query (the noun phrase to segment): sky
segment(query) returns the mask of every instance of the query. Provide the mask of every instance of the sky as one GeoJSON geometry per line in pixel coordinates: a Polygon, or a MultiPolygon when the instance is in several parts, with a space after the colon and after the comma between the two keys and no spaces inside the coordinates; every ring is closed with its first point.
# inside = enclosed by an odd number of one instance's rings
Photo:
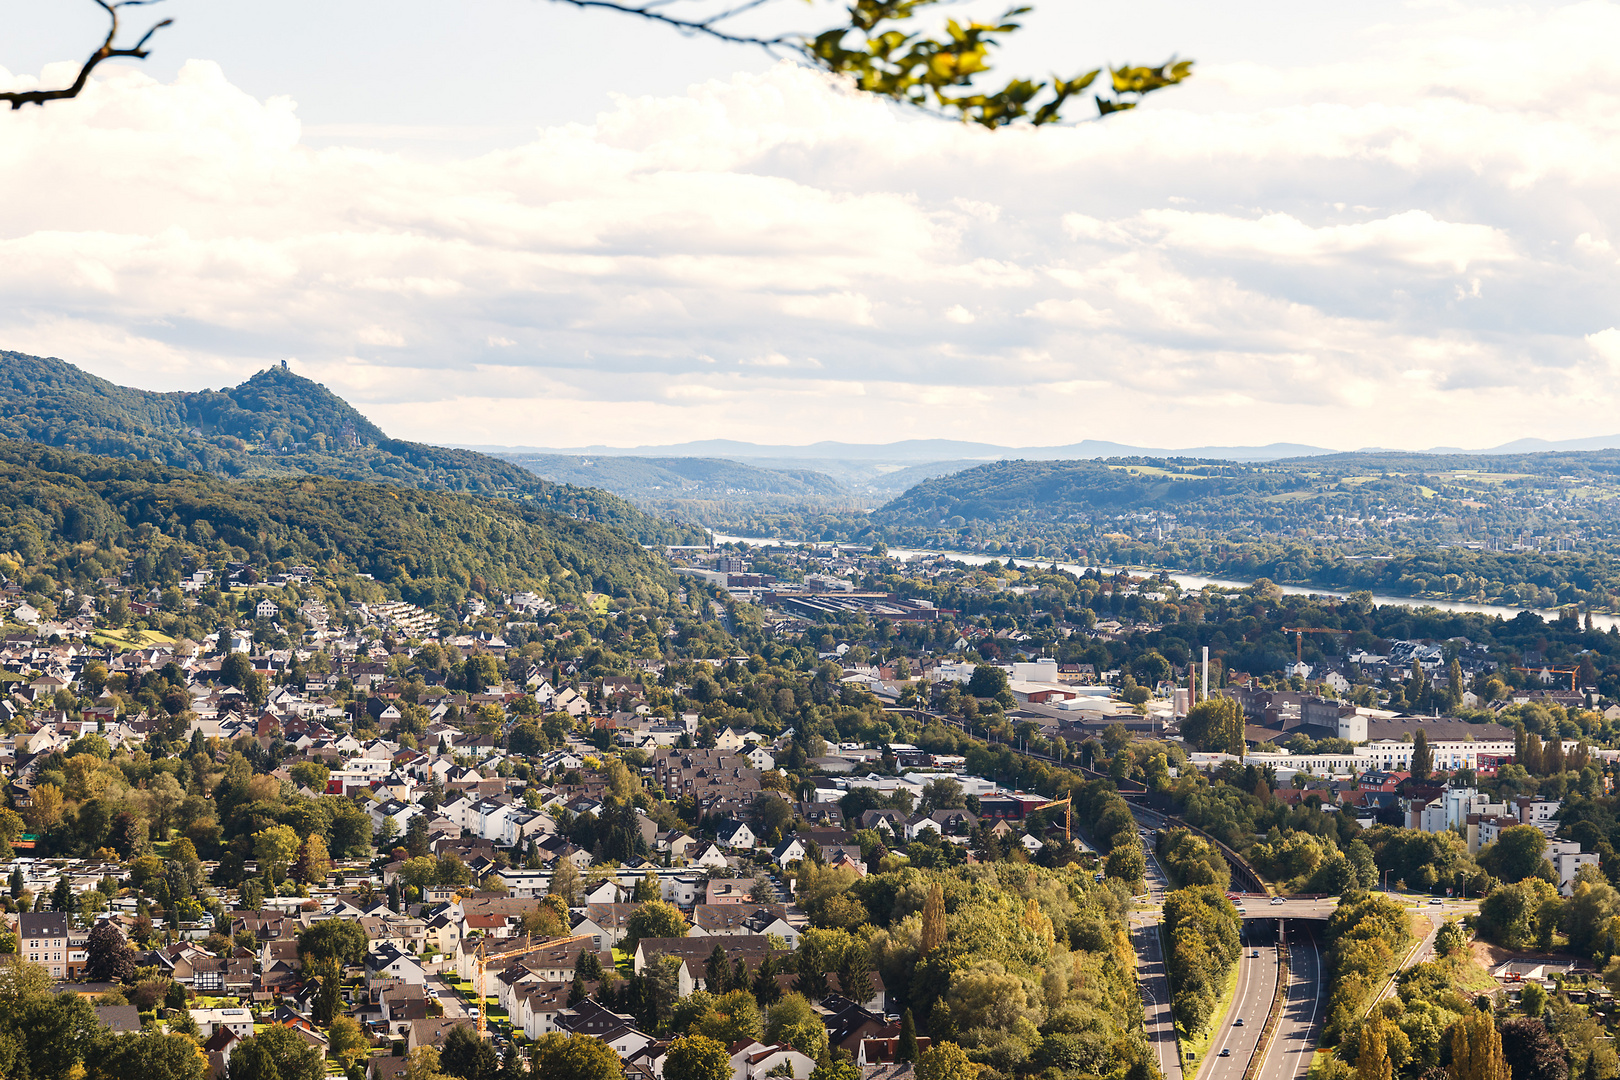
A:
{"type": "MultiPolygon", "coordinates": [[[[0,114],[0,348],[60,357],[120,383],[160,390],[229,386],[280,360],[346,397],[393,435],[442,444],[633,447],[722,437],[770,444],[956,437],[1022,447],[1104,439],[1139,445],[1491,446],[1521,437],[1572,438],[1620,432],[1620,72],[1607,55],[1620,34],[1620,4],[1318,3],[1041,3],[1001,58],[1006,73],[1071,74],[1100,63],[1194,58],[1196,76],[1129,113],[1055,129],[979,131],[863,97],[819,74],[752,49],[694,40],[621,16],[530,0],[479,3],[172,0],[130,14],[174,17],[144,64],[106,65],[80,100],[0,114]]],[[[0,86],[66,82],[97,35],[96,8],[78,0],[0,0],[0,86]]],[[[793,4],[754,15],[757,30],[831,24],[827,7],[793,4]]]]}

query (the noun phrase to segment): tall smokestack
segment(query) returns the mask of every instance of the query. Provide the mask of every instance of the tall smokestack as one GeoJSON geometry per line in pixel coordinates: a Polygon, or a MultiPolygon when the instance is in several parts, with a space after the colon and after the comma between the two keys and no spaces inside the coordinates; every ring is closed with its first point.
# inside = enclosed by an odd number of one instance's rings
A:
{"type": "Polygon", "coordinates": [[[1202,696],[1207,698],[1208,692],[1209,670],[1209,650],[1206,645],[1202,650],[1202,696]]]}

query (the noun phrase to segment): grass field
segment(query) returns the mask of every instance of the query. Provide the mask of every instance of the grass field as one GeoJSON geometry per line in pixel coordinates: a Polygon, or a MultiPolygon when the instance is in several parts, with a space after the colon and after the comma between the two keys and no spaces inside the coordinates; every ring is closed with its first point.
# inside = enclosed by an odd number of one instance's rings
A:
{"type": "Polygon", "coordinates": [[[150,645],[172,643],[175,639],[159,632],[150,630],[140,631],[120,631],[98,630],[91,635],[93,644],[105,645],[132,650],[150,645]]]}

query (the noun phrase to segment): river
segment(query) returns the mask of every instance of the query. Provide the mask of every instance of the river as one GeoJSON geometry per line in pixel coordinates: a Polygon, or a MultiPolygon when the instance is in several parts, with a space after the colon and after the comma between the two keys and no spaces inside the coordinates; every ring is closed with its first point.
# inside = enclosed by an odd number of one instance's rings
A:
{"type": "MultiPolygon", "coordinates": [[[[1419,599],[1373,593],[1373,601],[1377,606],[1430,607],[1445,611],[1478,613],[1512,619],[1524,609],[1464,601],[1419,599]]],[[[1012,558],[1015,562],[1053,565],[1044,560],[978,553],[889,548],[889,555],[902,561],[940,555],[968,565],[978,565],[1012,558]]],[[[1163,572],[1185,590],[1196,591],[1206,586],[1241,589],[1249,586],[1253,582],[1209,577],[1172,570],[1163,572]]],[[[1161,572],[1157,567],[1095,567],[1057,561],[1059,570],[1078,575],[1092,569],[1111,575],[1123,569],[1139,575],[1156,575],[1161,572]]],[[[753,546],[798,546],[804,542],[769,538],[748,538],[711,533],[715,543],[741,543],[753,546]]],[[[1348,593],[1324,588],[1278,585],[1284,594],[1347,597],[1348,593]]],[[[1593,628],[1606,631],[1620,624],[1620,616],[1592,614],[1593,628]]],[[[1554,621],[1561,614],[1555,609],[1528,609],[1545,620],[1554,621]]]]}

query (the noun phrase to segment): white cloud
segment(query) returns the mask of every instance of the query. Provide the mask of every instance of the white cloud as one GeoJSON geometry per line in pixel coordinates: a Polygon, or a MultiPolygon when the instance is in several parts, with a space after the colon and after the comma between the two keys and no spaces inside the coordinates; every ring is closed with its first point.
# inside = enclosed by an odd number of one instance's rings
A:
{"type": "Polygon", "coordinates": [[[1166,246],[1210,254],[1289,261],[1321,261],[1337,259],[1386,260],[1424,269],[1447,269],[1458,274],[1477,262],[1510,262],[1514,256],[1505,233],[1486,225],[1450,223],[1438,220],[1424,210],[1413,210],[1376,220],[1352,224],[1311,227],[1287,213],[1272,213],[1251,220],[1227,215],[1160,209],[1143,211],[1135,221],[1136,230],[1166,246]]]}
{"type": "Polygon", "coordinates": [[[1586,340],[1593,350],[1606,364],[1612,372],[1620,372],[1620,329],[1612,327],[1586,336],[1586,340]]]}
{"type": "Polygon", "coordinates": [[[1620,272],[1607,237],[1620,234],[1620,82],[1605,49],[1620,26],[1620,3],[1588,2],[1540,13],[1516,8],[1464,11],[1367,31],[1360,60],[1297,70],[1253,59],[1213,66],[1134,113],[1072,128],[989,133],[895,111],[793,67],[702,84],[679,96],[623,98],[593,125],[561,124],[498,152],[433,159],[328,145],[344,131],[327,125],[321,150],[306,145],[293,102],[246,95],[215,64],[192,62],[171,83],[113,68],[79,101],[0,117],[0,346],[62,356],[122,381],[161,389],[225,384],[286,355],[401,435],[449,442],[642,443],[721,435],[773,442],[935,436],[1065,442],[1078,407],[1092,437],[1159,443],[1289,439],[1337,445],[1486,445],[1519,435],[1576,434],[1556,404],[1577,391],[1597,428],[1620,401],[1589,369],[1620,362],[1614,303],[1620,272]]]}

